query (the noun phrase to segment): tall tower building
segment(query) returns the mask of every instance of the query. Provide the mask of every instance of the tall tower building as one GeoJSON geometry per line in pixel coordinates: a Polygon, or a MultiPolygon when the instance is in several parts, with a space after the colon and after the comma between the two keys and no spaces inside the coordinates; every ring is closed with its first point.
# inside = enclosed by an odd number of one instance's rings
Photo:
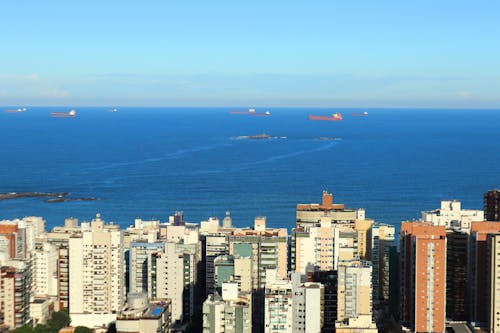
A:
{"type": "Polygon", "coordinates": [[[415,332],[445,332],[446,273],[446,226],[434,226],[430,223],[424,222],[402,222],[400,238],[402,291],[401,305],[403,322],[407,323],[415,332]]]}
{"type": "Polygon", "coordinates": [[[148,268],[150,265],[151,255],[154,253],[161,252],[165,246],[165,242],[156,242],[152,243],[144,242],[133,242],[130,244],[129,257],[129,266],[128,264],[129,272],[129,292],[136,293],[140,293],[144,292],[147,293],[148,289],[148,284],[151,273],[148,268]]]}
{"type": "Polygon", "coordinates": [[[34,249],[32,263],[34,266],[32,280],[33,289],[35,296],[45,296],[57,298],[58,292],[58,273],[57,268],[58,254],[56,246],[46,241],[37,242],[34,249]]]}
{"type": "Polygon", "coordinates": [[[365,220],[364,209],[351,209],[345,208],[344,204],[338,204],[333,202],[333,194],[324,191],[322,195],[322,203],[298,204],[296,208],[296,227],[307,229],[312,226],[317,226],[323,218],[329,219],[332,223],[341,224],[354,224],[355,220],[365,220]]]}
{"type": "Polygon", "coordinates": [[[301,332],[312,333],[321,332],[324,324],[324,287],[321,283],[309,282],[305,282],[301,281],[303,276],[299,273],[292,273],[292,279],[293,295],[292,299],[293,323],[292,332],[297,333],[301,332]]]}
{"type": "Polygon", "coordinates": [[[375,333],[378,331],[372,319],[372,268],[370,263],[366,261],[348,261],[346,262],[341,262],[338,267],[338,307],[336,327],[336,332],[351,333],[362,331],[368,333],[375,333]]]}
{"type": "Polygon", "coordinates": [[[472,222],[471,231],[468,242],[468,254],[467,291],[467,300],[470,318],[469,320],[479,327],[487,327],[489,316],[488,312],[490,292],[488,280],[490,268],[487,260],[488,254],[488,235],[500,233],[500,222],[488,222],[472,222]]]}
{"type": "Polygon", "coordinates": [[[196,266],[198,262],[197,244],[186,244],[170,241],[165,243],[165,247],[163,252],[158,252],[151,255],[150,267],[148,269],[151,273],[151,280],[148,284],[148,295],[152,300],[171,299],[172,311],[172,322],[183,322],[189,320],[193,314],[195,305],[194,298],[196,278],[196,266]]]}
{"type": "Polygon", "coordinates": [[[30,269],[27,260],[8,260],[2,263],[0,261],[0,323],[2,322],[12,330],[30,323],[30,287],[31,283],[30,278],[30,269]]]}
{"type": "Polygon", "coordinates": [[[82,223],[82,235],[73,235],[69,240],[69,295],[69,311],[74,325],[87,325],[89,318],[97,321],[100,316],[102,322],[96,322],[97,325],[104,324],[109,320],[113,320],[121,309],[125,301],[125,295],[124,278],[125,268],[123,244],[123,234],[118,225],[105,224],[98,214],[90,224],[82,223]]]}
{"type": "Polygon", "coordinates": [[[209,295],[203,305],[203,333],[252,333],[252,317],[251,294],[247,293],[239,293],[237,283],[223,283],[221,294],[209,295]]]}
{"type": "Polygon", "coordinates": [[[467,270],[469,265],[467,253],[468,235],[467,233],[455,231],[447,232],[447,236],[446,281],[446,317],[452,320],[459,321],[468,320],[467,303],[466,301],[467,295],[466,291],[470,285],[467,279],[467,270]]]}
{"type": "Polygon", "coordinates": [[[324,289],[323,316],[323,327],[321,331],[326,333],[335,332],[335,323],[337,319],[337,299],[338,285],[337,281],[338,279],[336,270],[329,271],[317,271],[312,273],[308,273],[308,282],[317,282],[322,284],[324,289]]]}
{"type": "Polygon", "coordinates": [[[244,257],[251,257],[253,265],[252,271],[258,274],[251,273],[256,280],[254,284],[255,288],[265,288],[266,269],[276,269],[279,276],[283,278],[287,277],[287,260],[288,254],[287,239],[287,228],[276,229],[266,228],[266,220],[262,217],[257,217],[255,221],[254,229],[235,229],[228,237],[230,255],[244,257]]]}
{"type": "Polygon", "coordinates": [[[265,303],[264,332],[267,333],[292,332],[293,324],[293,287],[291,281],[280,278],[276,279],[276,272],[272,270],[268,270],[267,274],[265,292],[265,303]]]}
{"type": "Polygon", "coordinates": [[[484,194],[484,216],[487,221],[500,221],[500,190],[490,190],[484,194]]]}
{"type": "Polygon", "coordinates": [[[478,210],[462,209],[460,200],[443,200],[439,209],[435,209],[430,211],[421,211],[421,217],[422,221],[431,223],[437,226],[445,226],[447,230],[456,230],[469,231],[471,222],[475,222],[484,221],[484,215],[482,210],[478,210]]]}
{"type": "Polygon", "coordinates": [[[389,302],[390,292],[390,259],[391,251],[396,248],[394,243],[395,239],[395,230],[394,226],[377,223],[373,225],[371,233],[372,235],[372,248],[371,259],[373,270],[372,274],[373,294],[374,303],[382,303],[386,304],[389,302]]]}
{"type": "Polygon", "coordinates": [[[489,238],[489,264],[490,268],[489,277],[489,288],[490,292],[489,307],[489,333],[496,333],[500,332],[500,262],[500,234],[492,234],[489,238]]]}
{"type": "Polygon", "coordinates": [[[227,255],[229,251],[228,246],[227,234],[221,233],[217,233],[215,234],[209,234],[204,237],[204,244],[203,248],[205,263],[205,275],[206,291],[207,295],[210,294],[214,294],[215,290],[215,269],[214,262],[217,257],[221,255],[227,255]]]}

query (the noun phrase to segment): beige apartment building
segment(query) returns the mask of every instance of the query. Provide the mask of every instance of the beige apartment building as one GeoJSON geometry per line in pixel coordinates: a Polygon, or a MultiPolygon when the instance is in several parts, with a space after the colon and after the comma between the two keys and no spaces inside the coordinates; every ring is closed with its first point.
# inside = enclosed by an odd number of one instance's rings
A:
{"type": "Polygon", "coordinates": [[[115,319],[116,313],[120,311],[125,301],[125,294],[124,279],[125,267],[123,245],[123,235],[118,225],[105,224],[99,214],[89,223],[82,223],[82,233],[71,236],[69,240],[69,310],[73,325],[80,325],[84,326],[91,322],[98,326],[109,323],[115,319]]]}
{"type": "Polygon", "coordinates": [[[31,318],[30,313],[30,269],[28,261],[17,259],[12,259],[0,263],[0,321],[12,330],[29,323],[31,318]]]}

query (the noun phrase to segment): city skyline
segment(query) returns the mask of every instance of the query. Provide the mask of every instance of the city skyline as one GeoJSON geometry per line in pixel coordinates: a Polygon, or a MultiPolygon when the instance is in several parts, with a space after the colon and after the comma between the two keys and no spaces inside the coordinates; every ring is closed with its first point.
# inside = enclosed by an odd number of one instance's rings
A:
{"type": "Polygon", "coordinates": [[[0,71],[0,105],[63,105],[176,106],[233,106],[237,105],[343,107],[377,107],[498,108],[500,104],[497,94],[499,71],[496,60],[500,55],[500,48],[492,41],[499,40],[499,24],[495,17],[499,4],[487,1],[481,6],[463,1],[421,2],[410,4],[393,1],[344,3],[323,1],[307,4],[283,2],[242,4],[225,1],[207,4],[202,2],[180,3],[153,2],[146,6],[130,2],[108,2],[104,5],[94,1],[77,4],[50,1],[42,3],[30,2],[28,7],[14,2],[0,5],[2,19],[0,27],[9,33],[1,36],[7,51],[2,54],[3,65],[0,71]]]}

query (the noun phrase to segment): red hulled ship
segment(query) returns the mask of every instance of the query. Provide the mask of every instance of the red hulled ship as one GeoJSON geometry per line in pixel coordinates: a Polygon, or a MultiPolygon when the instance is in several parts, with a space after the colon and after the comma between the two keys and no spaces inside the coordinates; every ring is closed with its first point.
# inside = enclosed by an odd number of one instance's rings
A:
{"type": "Polygon", "coordinates": [[[343,118],[341,113],[335,113],[330,116],[323,116],[309,115],[308,118],[310,120],[315,120],[334,121],[341,121],[343,118]]]}

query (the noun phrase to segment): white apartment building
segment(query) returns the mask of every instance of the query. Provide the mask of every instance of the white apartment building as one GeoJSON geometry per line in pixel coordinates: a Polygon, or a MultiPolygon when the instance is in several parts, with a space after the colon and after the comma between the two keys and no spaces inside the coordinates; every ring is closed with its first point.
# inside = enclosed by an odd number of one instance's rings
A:
{"type": "Polygon", "coordinates": [[[82,223],[82,235],[73,235],[69,240],[69,310],[73,325],[80,325],[84,326],[91,322],[97,325],[107,324],[116,318],[116,313],[120,311],[125,301],[125,294],[124,279],[125,267],[123,245],[123,234],[117,225],[105,224],[98,214],[91,223],[82,223]]]}
{"type": "Polygon", "coordinates": [[[143,242],[137,241],[130,244],[128,263],[129,275],[129,292],[134,293],[140,293],[144,292],[147,293],[151,273],[148,269],[150,266],[151,255],[158,252],[162,252],[165,246],[165,242],[143,242]]]}
{"type": "Polygon", "coordinates": [[[197,244],[186,244],[169,241],[165,243],[165,247],[163,252],[158,252],[152,255],[148,271],[151,272],[151,280],[148,284],[148,294],[151,299],[156,300],[169,298],[171,300],[172,318],[172,323],[179,321],[181,322],[189,318],[194,313],[194,286],[196,282],[196,268],[198,261],[198,249],[197,244]]]}
{"type": "MultiPolygon", "coordinates": [[[[355,229],[356,224],[336,224],[331,222],[329,218],[321,218],[319,226],[311,226],[307,229],[301,228],[296,228],[292,230],[291,245],[291,265],[292,271],[299,272],[306,275],[308,272],[336,270],[340,261],[351,260],[357,257],[360,251],[367,252],[371,252],[371,244],[367,247],[365,243],[362,249],[358,241],[361,236],[364,232],[363,241],[366,237],[366,230],[359,228],[359,230],[355,229]]],[[[362,223],[371,225],[372,220],[356,220],[361,227],[362,223]]]]}
{"type": "Polygon", "coordinates": [[[292,332],[297,332],[314,333],[321,332],[324,322],[324,287],[321,283],[307,282],[301,281],[302,277],[300,273],[292,273],[292,278],[293,294],[292,301],[293,321],[292,332]]]}
{"type": "Polygon", "coordinates": [[[239,293],[237,283],[223,283],[222,288],[222,295],[209,295],[203,306],[203,333],[252,333],[252,298],[250,293],[239,293]]]}
{"type": "Polygon", "coordinates": [[[336,331],[345,333],[350,332],[359,332],[356,330],[361,330],[364,332],[378,332],[377,328],[372,319],[372,270],[371,263],[364,261],[347,261],[339,263],[338,270],[338,302],[336,327],[336,331]]]}
{"type": "Polygon", "coordinates": [[[32,278],[32,286],[34,295],[40,297],[45,296],[57,298],[58,292],[58,271],[57,267],[58,263],[58,250],[56,246],[46,241],[40,241],[36,243],[33,253],[32,263],[34,267],[32,278]]]}
{"type": "Polygon", "coordinates": [[[213,234],[206,234],[204,243],[205,259],[205,278],[206,288],[207,294],[213,294],[215,290],[215,269],[214,262],[217,257],[221,255],[227,255],[229,251],[228,240],[228,235],[221,233],[217,233],[213,234]]]}
{"type": "Polygon", "coordinates": [[[266,270],[265,304],[264,331],[266,333],[292,332],[293,322],[293,286],[290,280],[277,279],[276,270],[266,270]]]}
{"type": "Polygon", "coordinates": [[[484,221],[484,210],[469,210],[461,208],[461,202],[456,200],[450,201],[441,201],[441,205],[440,209],[430,210],[432,211],[421,211],[421,217],[422,221],[431,223],[436,226],[444,226],[448,229],[461,230],[467,232],[469,232],[471,226],[471,222],[479,222],[484,221]]]}

